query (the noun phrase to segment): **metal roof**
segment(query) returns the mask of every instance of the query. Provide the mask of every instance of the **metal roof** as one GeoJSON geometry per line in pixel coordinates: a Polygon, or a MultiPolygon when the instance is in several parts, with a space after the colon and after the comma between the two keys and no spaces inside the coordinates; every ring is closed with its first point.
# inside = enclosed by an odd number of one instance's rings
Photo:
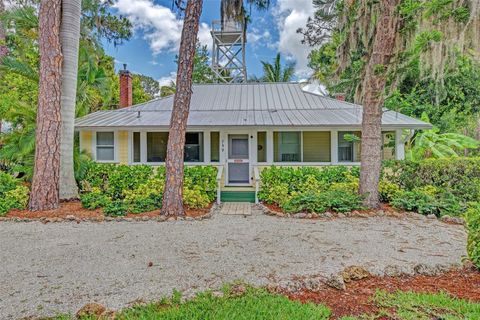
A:
{"type": "MultiPolygon", "coordinates": [[[[188,127],[221,126],[318,126],[339,127],[348,126],[357,127],[361,126],[362,116],[362,106],[334,99],[303,91],[299,83],[249,83],[247,84],[210,84],[194,85],[188,122],[188,127]]],[[[99,111],[76,120],[76,128],[141,127],[169,127],[173,101],[173,95],[130,107],[116,110],[99,111]]],[[[432,128],[429,124],[394,111],[384,109],[382,121],[382,127],[419,129],[432,128]]]]}

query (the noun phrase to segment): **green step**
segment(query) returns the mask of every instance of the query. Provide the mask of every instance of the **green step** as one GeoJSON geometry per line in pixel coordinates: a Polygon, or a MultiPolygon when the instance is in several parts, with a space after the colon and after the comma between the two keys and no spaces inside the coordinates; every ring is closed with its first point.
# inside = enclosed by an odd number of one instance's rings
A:
{"type": "Polygon", "coordinates": [[[255,192],[253,191],[221,191],[221,201],[224,202],[247,202],[254,203],[255,201],[255,192]]]}

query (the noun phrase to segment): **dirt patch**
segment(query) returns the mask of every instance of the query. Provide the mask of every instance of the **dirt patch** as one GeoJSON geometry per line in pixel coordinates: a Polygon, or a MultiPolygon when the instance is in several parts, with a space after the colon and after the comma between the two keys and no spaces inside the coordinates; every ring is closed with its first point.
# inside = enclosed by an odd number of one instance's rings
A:
{"type": "MultiPolygon", "coordinates": [[[[9,218],[36,219],[47,218],[56,218],[65,219],[72,216],[76,219],[90,219],[94,220],[103,219],[104,215],[102,209],[91,210],[83,208],[80,201],[61,202],[59,208],[52,210],[31,212],[27,210],[12,210],[4,217],[9,218]]],[[[197,218],[208,214],[213,204],[210,204],[207,208],[199,209],[192,209],[186,208],[185,211],[187,217],[197,218]]],[[[128,218],[143,217],[153,218],[160,216],[160,210],[156,210],[154,211],[136,214],[131,213],[125,216],[128,218]]]]}
{"type": "Polygon", "coordinates": [[[432,293],[445,292],[455,297],[475,302],[480,302],[480,272],[473,269],[463,269],[448,272],[438,276],[422,276],[422,275],[406,277],[371,277],[364,279],[350,282],[346,284],[346,290],[339,290],[332,288],[325,288],[318,291],[301,290],[294,293],[285,293],[290,299],[303,302],[311,302],[326,305],[332,309],[334,318],[337,319],[343,316],[357,316],[363,314],[373,314],[379,311],[372,299],[377,290],[383,290],[388,292],[403,291],[410,291],[426,293],[432,293]]]}

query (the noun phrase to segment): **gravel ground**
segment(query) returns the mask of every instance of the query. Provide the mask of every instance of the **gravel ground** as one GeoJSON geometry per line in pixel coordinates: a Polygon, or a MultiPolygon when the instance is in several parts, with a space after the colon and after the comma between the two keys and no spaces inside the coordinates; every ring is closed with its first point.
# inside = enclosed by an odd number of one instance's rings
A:
{"type": "Polygon", "coordinates": [[[257,213],[247,217],[215,214],[212,219],[201,221],[149,222],[69,223],[44,224],[36,222],[26,223],[4,222],[0,224],[0,319],[13,319],[29,316],[47,316],[62,313],[74,313],[86,303],[97,302],[113,309],[125,307],[134,300],[153,300],[169,294],[176,288],[189,294],[207,288],[217,288],[223,283],[240,279],[256,285],[264,285],[274,281],[285,281],[294,276],[307,276],[330,275],[352,265],[363,266],[373,273],[383,274],[391,265],[411,273],[415,264],[423,263],[428,266],[448,266],[459,264],[465,253],[466,236],[463,227],[426,219],[352,218],[323,221],[284,219],[262,215],[257,213]]]}

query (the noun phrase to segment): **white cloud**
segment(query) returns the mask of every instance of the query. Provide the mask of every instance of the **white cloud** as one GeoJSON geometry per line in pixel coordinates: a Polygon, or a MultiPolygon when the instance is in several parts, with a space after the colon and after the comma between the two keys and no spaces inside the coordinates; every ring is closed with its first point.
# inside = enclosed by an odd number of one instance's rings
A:
{"type": "Polygon", "coordinates": [[[252,30],[247,32],[247,40],[253,47],[257,47],[259,45],[264,45],[266,42],[267,44],[272,42],[272,37],[269,31],[267,30],[263,31],[263,32],[257,28],[253,27],[250,29],[252,30]]]}
{"type": "Polygon", "coordinates": [[[177,73],[176,72],[172,72],[167,76],[161,77],[158,81],[161,87],[162,86],[170,86],[173,80],[174,83],[176,80],[177,73]]]}
{"type": "MultiPolygon", "coordinates": [[[[161,5],[156,4],[151,0],[117,0],[114,6],[120,14],[125,15],[132,23],[136,30],[142,30],[144,38],[149,44],[153,54],[156,54],[167,51],[174,52],[178,50],[182,31],[183,20],[179,19],[171,9],[161,5]]],[[[209,26],[205,23],[201,23],[198,36],[201,43],[211,47],[211,38],[209,32],[209,26]]]]}
{"type": "Polygon", "coordinates": [[[311,0],[278,0],[277,4],[274,9],[273,14],[276,20],[279,33],[278,51],[287,56],[287,59],[293,59],[296,63],[296,75],[300,77],[307,77],[311,74],[312,70],[307,66],[308,62],[308,55],[311,50],[309,46],[301,43],[302,35],[297,33],[297,29],[305,26],[309,17],[314,15],[315,10],[311,0]]]}

